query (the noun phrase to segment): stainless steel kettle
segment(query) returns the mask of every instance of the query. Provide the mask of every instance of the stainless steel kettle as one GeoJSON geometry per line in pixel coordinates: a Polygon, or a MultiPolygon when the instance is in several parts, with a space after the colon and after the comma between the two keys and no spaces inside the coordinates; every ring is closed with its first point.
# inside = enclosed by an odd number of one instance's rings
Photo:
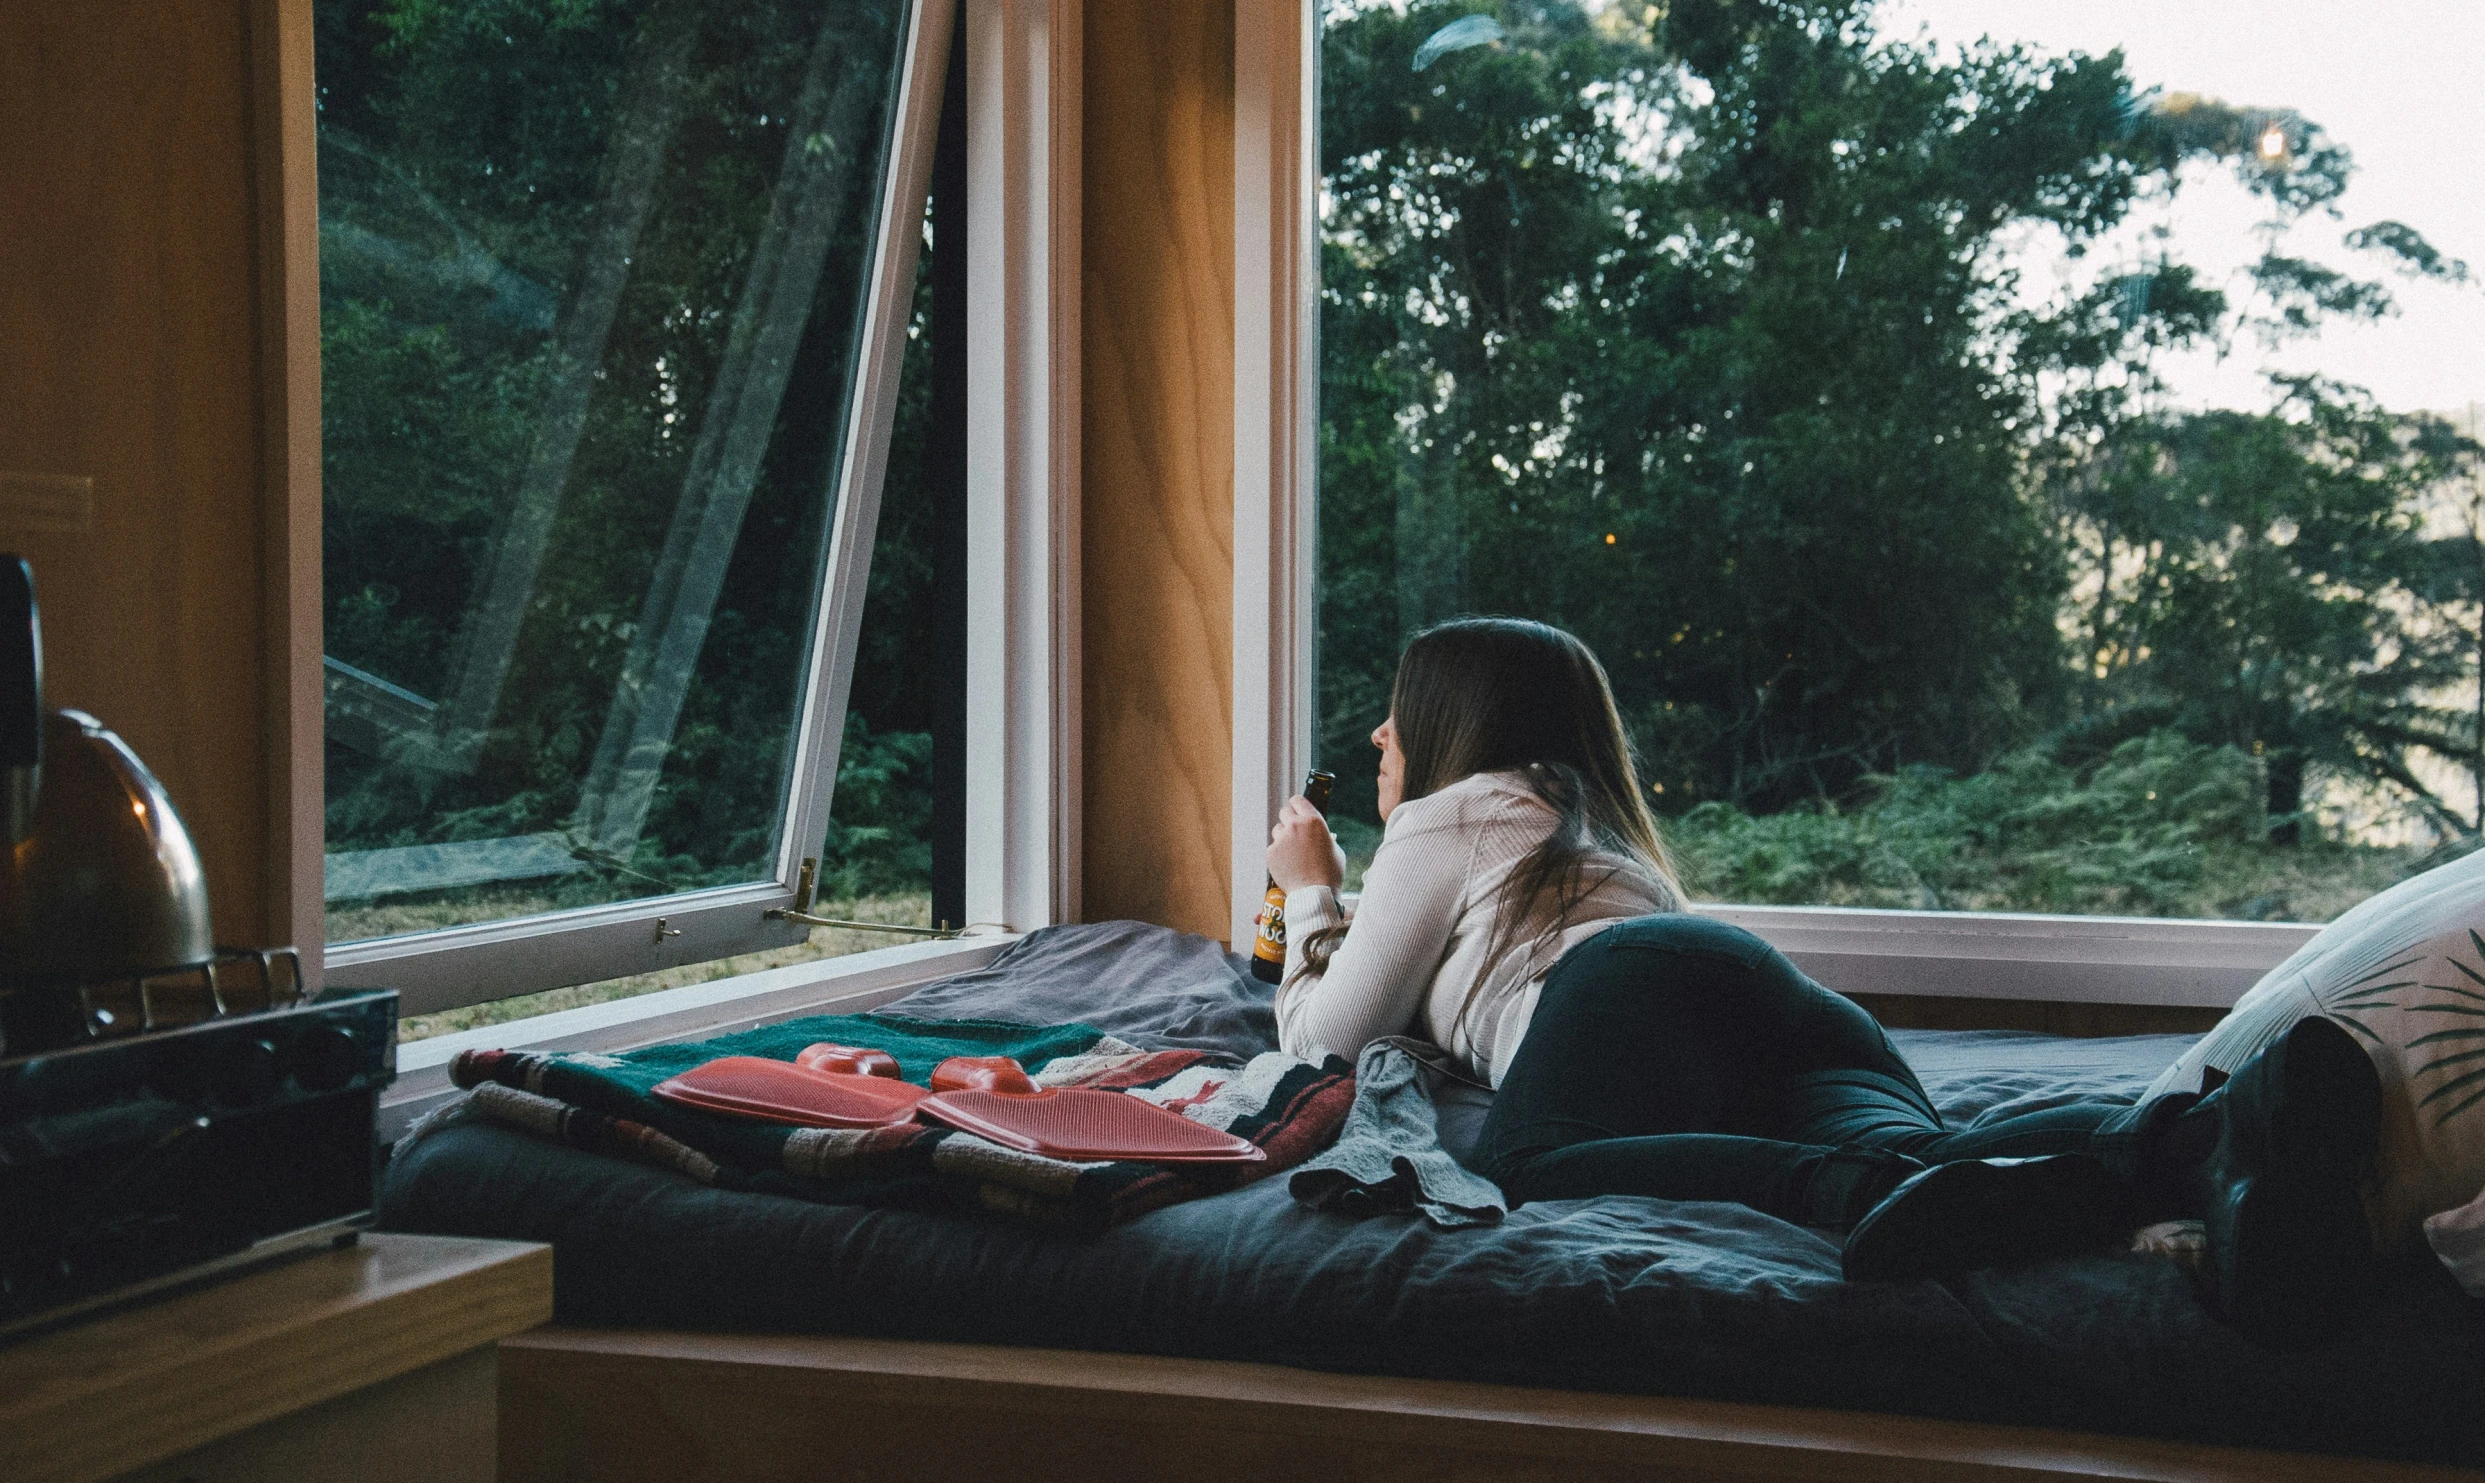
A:
{"type": "Polygon", "coordinates": [[[163,787],[129,747],[90,714],[42,710],[40,631],[30,568],[15,556],[0,556],[0,768],[6,769],[0,804],[7,854],[0,866],[0,1055],[20,1055],[82,1042],[111,1019],[91,991],[101,985],[125,986],[142,1006],[149,979],[204,975],[215,956],[204,875],[196,847],[163,787]]]}

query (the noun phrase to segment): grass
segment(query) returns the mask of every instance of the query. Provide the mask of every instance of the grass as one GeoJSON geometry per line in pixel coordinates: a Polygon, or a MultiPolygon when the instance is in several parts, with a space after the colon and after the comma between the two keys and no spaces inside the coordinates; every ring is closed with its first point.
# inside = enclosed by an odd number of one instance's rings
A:
{"type": "MultiPolygon", "coordinates": [[[[562,1011],[799,963],[834,958],[910,940],[894,934],[875,934],[845,929],[815,928],[805,943],[653,972],[517,996],[443,1012],[409,1017],[400,1023],[401,1043],[562,1011]]],[[[907,925],[931,925],[929,894],[897,894],[815,903],[814,911],[820,915],[907,925]]],[[[461,919],[473,920],[470,905],[461,919]]],[[[393,928],[398,931],[422,930],[409,926],[393,928]]]]}
{"type": "Polygon", "coordinates": [[[613,882],[598,874],[584,890],[574,880],[567,890],[537,882],[489,887],[463,887],[430,895],[331,905],[327,915],[327,939],[331,944],[400,935],[486,922],[496,922],[653,893],[646,885],[625,881],[613,882]]]}
{"type": "Polygon", "coordinates": [[[2033,750],[2003,756],[1990,770],[1964,778],[1916,767],[1877,781],[1870,795],[1853,807],[1816,806],[1754,817],[1722,803],[1702,804],[1665,827],[1688,887],[1703,899],[1757,903],[2282,921],[2322,923],[2383,888],[2463,852],[2473,841],[2454,841],[2439,849],[2358,844],[2323,834],[2318,819],[2301,819],[2301,844],[2273,844],[2263,802],[2267,784],[2257,761],[2232,748],[2195,744],[2170,731],[2122,742],[2109,754],[2077,769],[2033,750]]]}
{"type": "MultiPolygon", "coordinates": [[[[2136,901],[2118,891],[2099,891],[2093,900],[2026,899],[1997,878],[1984,889],[1959,890],[1932,901],[1913,882],[1883,883],[1851,878],[1804,876],[1787,889],[1771,890],[1745,872],[1716,868],[1695,839],[1668,835],[1692,900],[1705,902],[2110,915],[2150,915],[2181,918],[2325,923],[2372,895],[2444,860],[2437,850],[2356,847],[2331,843],[2310,843],[2297,848],[2245,847],[2209,852],[2197,882],[2156,902],[2136,901]]],[[[1346,892],[1358,891],[1381,836],[1379,829],[1338,830],[1348,857],[1346,892]]]]}
{"type": "Polygon", "coordinates": [[[1696,839],[1677,844],[1678,861],[1692,899],[1736,903],[2138,916],[2324,924],[2371,895],[2443,860],[2434,851],[2311,843],[2294,848],[2240,846],[2203,850],[2197,877],[2153,895],[2136,894],[2121,883],[2100,880],[2089,892],[2023,891],[2004,876],[1962,886],[1953,880],[1933,899],[1918,881],[1840,874],[1800,877],[1787,889],[1772,889],[1706,854],[1696,839]]]}

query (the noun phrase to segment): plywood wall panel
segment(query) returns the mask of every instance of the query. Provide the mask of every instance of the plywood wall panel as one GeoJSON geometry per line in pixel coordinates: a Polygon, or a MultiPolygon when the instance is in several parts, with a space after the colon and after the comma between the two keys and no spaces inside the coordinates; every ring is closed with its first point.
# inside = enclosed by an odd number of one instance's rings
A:
{"type": "Polygon", "coordinates": [[[1084,8],[1082,357],[1083,914],[1089,919],[1139,918],[1221,938],[1227,935],[1231,762],[1233,383],[1233,17],[1230,5],[1088,0],[1084,8]]]}
{"type": "Polygon", "coordinates": [[[0,134],[9,158],[0,180],[0,543],[33,561],[43,613],[49,701],[91,711],[121,734],[163,779],[201,846],[220,938],[264,942],[291,926],[272,846],[270,698],[291,658],[267,637],[270,593],[259,210],[261,187],[253,93],[260,66],[247,0],[81,0],[75,5],[0,2],[0,134]],[[10,474],[93,482],[84,516],[5,497],[10,474]]]}

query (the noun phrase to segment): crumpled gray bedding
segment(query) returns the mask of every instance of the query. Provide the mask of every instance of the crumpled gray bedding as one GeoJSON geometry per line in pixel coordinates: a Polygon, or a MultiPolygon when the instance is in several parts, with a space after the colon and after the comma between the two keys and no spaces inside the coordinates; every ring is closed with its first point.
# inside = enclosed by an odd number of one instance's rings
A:
{"type": "Polygon", "coordinates": [[[1357,1217],[1416,1213],[1444,1231],[1493,1224],[1506,1216],[1506,1200],[1497,1185],[1462,1164],[1442,1143],[1430,1081],[1440,1080],[1409,1045],[1393,1037],[1365,1046],[1355,1065],[1355,1100],[1331,1147],[1289,1175],[1288,1188],[1297,1200],[1313,1208],[1357,1217]]]}
{"type": "MultiPolygon", "coordinates": [[[[1279,1178],[1149,1215],[1089,1240],[902,1210],[833,1207],[703,1187],[683,1178],[475,1123],[446,1127],[394,1158],[383,1185],[381,1223],[388,1228],[554,1242],[558,1312],[566,1322],[868,1334],[1247,1359],[1330,1369],[1841,1407],[2447,1461],[2485,1462],[2485,1375],[2477,1304],[2420,1254],[2399,1271],[2369,1320],[2324,1351],[2279,1357],[2253,1348],[2206,1316],[2181,1269],[2165,1258],[2116,1252],[1935,1282],[1844,1284],[1830,1240],[1737,1206],[1618,1197],[1527,1205],[1493,1225],[1444,1231],[1411,1214],[1358,1219],[1298,1205],[1279,1178]]],[[[1250,1054],[1274,1044],[1267,992],[1211,943],[1132,923],[1036,933],[987,968],[927,988],[883,1011],[927,1017],[1087,1022],[1130,1041],[1250,1054]]],[[[2133,1098],[2190,1037],[2071,1040],[2024,1034],[1900,1032],[1894,1037],[1951,1121],[2079,1098],[2133,1098]]]]}

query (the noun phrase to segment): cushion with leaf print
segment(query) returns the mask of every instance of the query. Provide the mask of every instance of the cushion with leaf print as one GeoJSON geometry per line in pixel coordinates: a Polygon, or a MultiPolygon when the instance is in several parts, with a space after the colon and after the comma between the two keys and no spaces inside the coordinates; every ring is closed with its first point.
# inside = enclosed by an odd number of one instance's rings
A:
{"type": "Polygon", "coordinates": [[[2230,1073],[2307,1015],[2325,1014],[2346,1026],[2368,1047],[2384,1087],[2384,1125],[2370,1205],[2378,1237],[2391,1244],[2415,1235],[2426,1216],[2467,1203],[2485,1189],[2485,852],[2478,852],[2401,882],[2346,912],[2258,982],[2213,1030],[2156,1080],[2146,1096],[2199,1089],[2206,1068],[2230,1073]]]}

